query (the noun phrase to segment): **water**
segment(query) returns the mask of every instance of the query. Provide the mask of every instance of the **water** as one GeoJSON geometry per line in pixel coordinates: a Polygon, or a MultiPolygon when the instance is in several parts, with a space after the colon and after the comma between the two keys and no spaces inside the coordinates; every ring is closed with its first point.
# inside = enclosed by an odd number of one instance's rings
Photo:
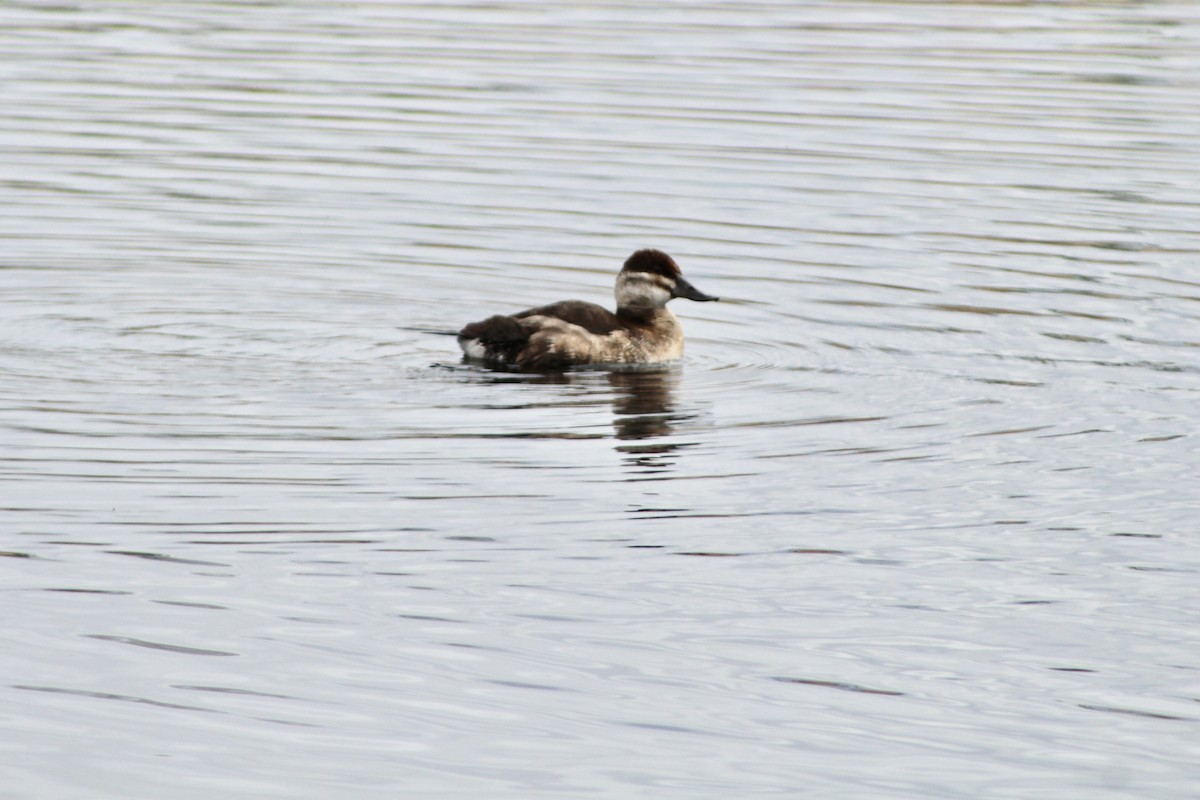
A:
{"type": "Polygon", "coordinates": [[[1200,629],[1196,411],[1200,396],[1199,7],[1190,3],[945,4],[941,3],[137,3],[9,2],[0,7],[0,202],[0,496],[6,620],[0,657],[3,799],[424,797],[1194,798],[1200,781],[1200,629]],[[646,245],[665,248],[718,304],[674,303],[689,336],[686,360],[659,371],[522,376],[460,364],[453,339],[421,332],[571,296],[606,303],[621,260],[646,245]]]}

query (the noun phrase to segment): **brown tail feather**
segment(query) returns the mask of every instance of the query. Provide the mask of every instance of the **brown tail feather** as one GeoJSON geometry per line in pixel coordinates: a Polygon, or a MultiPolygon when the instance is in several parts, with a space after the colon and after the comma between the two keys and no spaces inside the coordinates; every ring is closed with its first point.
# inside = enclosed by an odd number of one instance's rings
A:
{"type": "Polygon", "coordinates": [[[484,320],[468,324],[459,333],[460,340],[477,339],[485,348],[499,359],[511,362],[528,341],[530,333],[512,317],[504,315],[495,315],[484,320]]]}

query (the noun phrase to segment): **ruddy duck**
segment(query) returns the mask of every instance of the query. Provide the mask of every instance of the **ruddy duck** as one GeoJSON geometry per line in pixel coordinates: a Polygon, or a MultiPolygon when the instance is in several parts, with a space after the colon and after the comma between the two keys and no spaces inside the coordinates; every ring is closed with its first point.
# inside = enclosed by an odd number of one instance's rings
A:
{"type": "Polygon", "coordinates": [[[665,307],[670,299],[680,297],[703,303],[720,299],[701,292],[684,279],[674,259],[657,249],[642,249],[629,256],[617,278],[615,290],[617,309],[615,314],[596,304],[575,300],[563,301],[509,315],[496,315],[462,328],[457,339],[466,357],[495,365],[510,365],[529,370],[558,370],[577,365],[615,363],[657,363],[681,357],[685,340],[677,317],[665,307]]]}

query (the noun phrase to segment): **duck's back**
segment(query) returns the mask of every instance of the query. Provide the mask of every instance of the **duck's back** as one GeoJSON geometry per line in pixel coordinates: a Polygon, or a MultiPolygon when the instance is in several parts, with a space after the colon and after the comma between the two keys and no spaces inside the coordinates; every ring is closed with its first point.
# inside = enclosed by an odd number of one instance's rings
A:
{"type": "Polygon", "coordinates": [[[527,310],[513,315],[517,320],[535,316],[543,316],[556,318],[581,327],[589,333],[603,336],[625,327],[618,316],[602,306],[589,302],[574,300],[567,300],[527,310]]]}

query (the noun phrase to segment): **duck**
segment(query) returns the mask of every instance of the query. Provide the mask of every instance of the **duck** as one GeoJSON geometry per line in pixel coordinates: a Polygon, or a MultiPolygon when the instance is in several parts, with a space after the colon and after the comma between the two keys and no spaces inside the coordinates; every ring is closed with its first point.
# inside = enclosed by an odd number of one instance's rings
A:
{"type": "Polygon", "coordinates": [[[466,360],[526,371],[557,371],[585,365],[624,364],[655,364],[677,360],[683,355],[684,335],[678,319],[665,305],[676,297],[702,303],[720,300],[697,289],[684,276],[673,258],[659,249],[638,249],[624,262],[615,282],[616,313],[594,303],[577,300],[566,300],[507,315],[498,314],[464,326],[458,334],[458,341],[466,360]]]}

